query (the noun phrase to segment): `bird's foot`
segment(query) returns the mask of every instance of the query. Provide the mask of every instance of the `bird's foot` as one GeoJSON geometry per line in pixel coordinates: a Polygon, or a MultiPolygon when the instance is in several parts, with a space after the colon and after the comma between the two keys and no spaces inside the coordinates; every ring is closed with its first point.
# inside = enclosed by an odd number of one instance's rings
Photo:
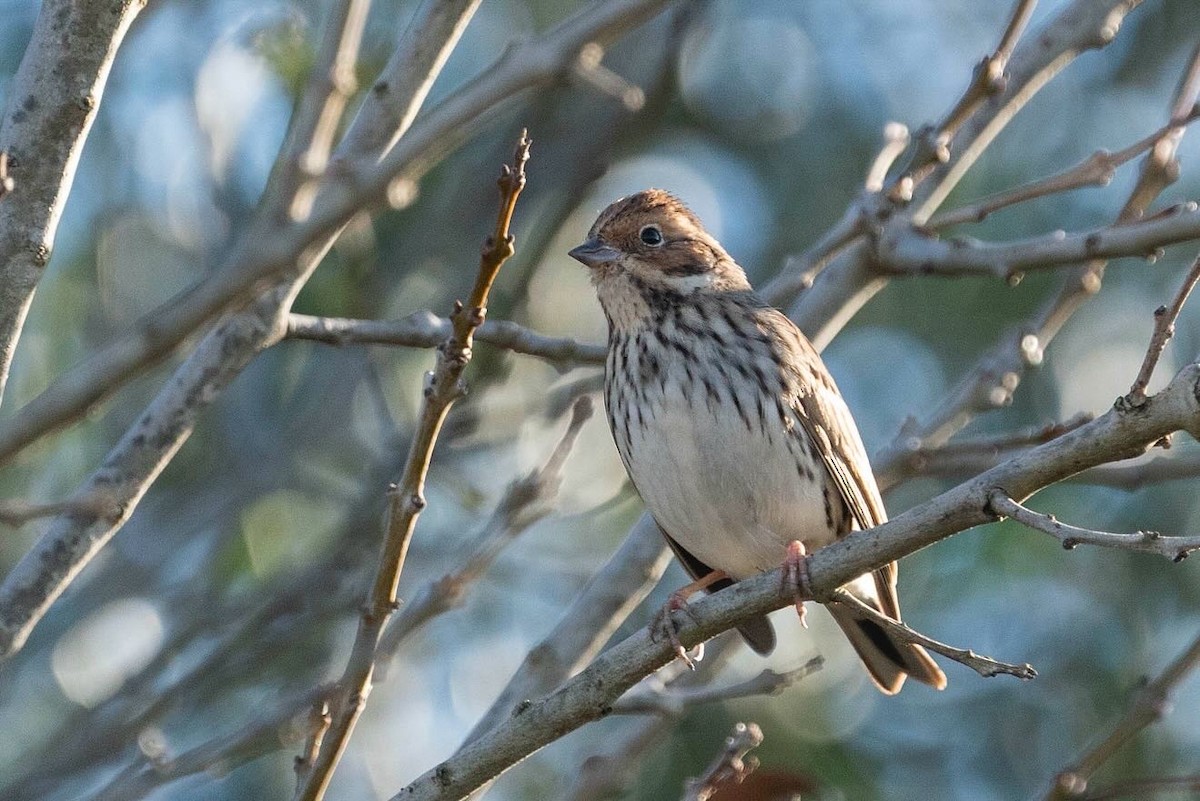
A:
{"type": "Polygon", "coordinates": [[[784,587],[792,592],[800,622],[804,629],[808,627],[804,602],[812,597],[812,593],[810,585],[809,560],[804,544],[798,540],[794,540],[788,544],[784,565],[783,581],[784,587]]]}
{"type": "Polygon", "coordinates": [[[667,636],[677,657],[683,661],[691,670],[695,670],[695,663],[702,660],[704,651],[703,643],[697,645],[693,652],[689,653],[680,640],[677,626],[672,618],[672,613],[679,610],[687,612],[694,620],[698,620],[688,604],[688,600],[692,595],[718,581],[728,577],[723,571],[715,571],[671,593],[667,602],[655,616],[650,625],[650,632],[653,639],[657,639],[657,634],[661,632],[667,636]]]}

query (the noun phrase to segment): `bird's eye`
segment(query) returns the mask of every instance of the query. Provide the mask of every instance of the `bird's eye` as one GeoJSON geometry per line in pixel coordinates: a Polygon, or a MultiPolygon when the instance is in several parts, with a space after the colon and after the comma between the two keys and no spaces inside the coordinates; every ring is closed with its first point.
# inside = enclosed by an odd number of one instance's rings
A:
{"type": "Polygon", "coordinates": [[[646,244],[654,247],[661,246],[664,240],[661,230],[657,225],[650,224],[643,227],[640,232],[639,236],[641,241],[646,244]]]}

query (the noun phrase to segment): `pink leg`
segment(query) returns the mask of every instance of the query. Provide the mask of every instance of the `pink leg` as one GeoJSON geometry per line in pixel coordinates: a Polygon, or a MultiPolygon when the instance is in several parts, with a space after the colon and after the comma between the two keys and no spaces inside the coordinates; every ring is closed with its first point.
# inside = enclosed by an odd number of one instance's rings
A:
{"type": "Polygon", "coordinates": [[[795,606],[802,626],[807,627],[807,623],[804,602],[812,596],[809,571],[808,556],[804,545],[801,541],[795,540],[788,544],[786,557],[784,563],[784,572],[783,581],[786,588],[790,589],[795,599],[795,606]]]}
{"type": "Polygon", "coordinates": [[[678,610],[690,611],[687,600],[695,593],[710,586],[714,583],[728,577],[724,571],[717,570],[673,592],[670,596],[667,603],[655,617],[651,624],[651,635],[660,630],[664,631],[672,645],[675,653],[690,669],[695,670],[695,662],[703,658],[703,645],[699,646],[695,658],[691,657],[680,641],[677,627],[671,618],[671,613],[678,610]]]}

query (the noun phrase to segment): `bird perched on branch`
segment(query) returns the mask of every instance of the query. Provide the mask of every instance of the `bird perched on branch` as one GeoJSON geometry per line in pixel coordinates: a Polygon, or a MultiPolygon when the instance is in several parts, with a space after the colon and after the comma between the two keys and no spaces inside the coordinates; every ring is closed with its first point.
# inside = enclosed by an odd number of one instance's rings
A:
{"type": "MultiPolygon", "coordinates": [[[[613,437],[630,477],[680,561],[696,581],[680,593],[704,587],[713,591],[779,565],[788,556],[799,594],[806,578],[806,552],[827,545],[850,531],[875,527],[887,518],[857,427],[833,380],[811,343],[785,315],[768,305],[752,289],[744,272],[685,205],[665,191],[650,189],[616,201],[601,213],[584,242],[569,254],[588,267],[609,327],[605,382],[606,407],[613,437]]],[[[828,607],[879,688],[887,694],[898,692],[907,675],[941,690],[946,677],[921,647],[900,640],[858,610],[834,603],[828,607]]],[[[895,563],[846,584],[848,592],[892,619],[899,620],[895,563]]],[[[765,617],[740,625],[742,635],[759,654],[771,652],[776,634],[765,617]]]]}

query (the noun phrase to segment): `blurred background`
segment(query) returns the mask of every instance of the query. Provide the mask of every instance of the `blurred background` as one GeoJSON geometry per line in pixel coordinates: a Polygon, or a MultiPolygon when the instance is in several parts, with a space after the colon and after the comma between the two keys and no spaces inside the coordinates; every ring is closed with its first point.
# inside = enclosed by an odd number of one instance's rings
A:
{"type": "MultiPolygon", "coordinates": [[[[675,191],[761,285],[837,220],[857,193],[889,120],[916,128],[945,114],[1003,30],[1010,4],[965,0],[713,1],[674,8],[613,45],[604,64],[646,93],[639,111],[576,81],[517,98],[426,175],[411,206],[356,218],[299,297],[296,312],[387,320],[426,308],[443,315],[468,291],[495,212],[494,176],[523,126],[534,140],[529,182],[515,215],[517,253],[500,275],[489,313],[549,334],[602,343],[605,323],[583,270],[565,256],[608,201],[650,185],[675,191]]],[[[173,755],[245,726],[282,699],[340,675],[380,539],[385,487],[402,462],[432,351],[285,341],[259,356],[208,413],[125,527],[39,625],[23,651],[0,666],[0,798],[85,799],[135,760],[173,755]]],[[[824,656],[825,668],[779,695],[689,708],[639,753],[629,799],[677,798],[684,778],[701,773],[736,720],[755,720],[764,730],[763,769],[791,774],[809,799],[1028,798],[1118,717],[1142,677],[1158,670],[1200,632],[1200,566],[1110,550],[1065,551],[1050,538],[1005,523],[954,537],[904,560],[900,590],[907,621],[935,638],[1039,669],[1035,682],[982,678],[950,662],[945,693],[913,685],[893,699],[877,694],[823,611],[804,632],[787,610],[776,615],[782,647],[766,662],[737,645],[707,664],[720,684],[824,656]]],[[[10,415],[61,373],[216,265],[258,202],[308,66],[325,3],[254,0],[159,0],[143,12],[119,54],[19,350],[2,417],[10,415]]],[[[600,413],[584,426],[552,513],[512,542],[458,608],[431,621],[405,643],[375,692],[332,786],[330,798],[383,799],[454,751],[524,658],[641,514],[600,413]]],[[[889,444],[907,417],[926,413],[995,341],[1041,303],[1057,279],[1048,272],[1009,286],[993,279],[896,279],[861,311],[824,353],[873,452],[889,444]]],[[[1118,150],[1161,126],[1200,29],[1191,0],[1146,0],[1107,50],[1085,54],[1032,100],[949,198],[952,206],[1068,167],[1099,148],[1118,150]]],[[[455,407],[433,463],[427,499],[400,587],[402,599],[454,568],[512,480],[544,463],[564,429],[569,400],[598,373],[479,345],[468,372],[472,393],[455,407]]],[[[1182,246],[1152,264],[1125,261],[1110,268],[1102,292],[1072,319],[1006,408],[980,417],[966,434],[1015,431],[1106,409],[1132,382],[1150,334],[1153,308],[1169,300],[1195,251],[1182,246]]],[[[35,501],[63,499],[87,476],[171,372],[168,364],[135,381],[83,422],[26,450],[0,473],[0,496],[35,501]]],[[[1194,481],[1167,481],[1130,490],[1070,483],[1041,492],[1030,505],[1088,528],[1195,533],[1200,517],[1194,481]]],[[[581,4],[531,0],[485,0],[435,86],[427,108],[486,69],[507,42],[546,29],[581,4]]],[[[960,232],[994,241],[1111,223],[1137,177],[1131,164],[1110,185],[1025,203],[960,232]]],[[[587,757],[616,747],[631,721],[615,717],[572,734],[506,775],[488,796],[503,801],[567,797],[587,757]]],[[[1200,678],[1182,685],[1174,714],[1150,728],[1108,765],[1104,780],[1196,772],[1200,678]]],[[[151,799],[276,799],[292,792],[294,744],[151,789],[151,799]]],[[[39,7],[33,0],[0,0],[0,102],[4,102],[39,7]]],[[[363,85],[382,64],[415,3],[377,0],[359,66],[363,85]]],[[[1200,351],[1200,316],[1186,309],[1152,388],[1200,351]]],[[[1184,171],[1158,206],[1198,197],[1200,133],[1188,132],[1179,148],[1184,171]]],[[[886,497],[892,515],[965,478],[901,480],[886,497]]],[[[0,571],[17,562],[45,527],[39,521],[0,533],[0,571]]],[[[616,636],[639,628],[686,576],[673,564],[659,589],[616,636]]],[[[1195,459],[1195,443],[1178,442],[1171,456],[1195,459]]],[[[1064,3],[1039,5],[1035,27],[1064,3]]]]}

